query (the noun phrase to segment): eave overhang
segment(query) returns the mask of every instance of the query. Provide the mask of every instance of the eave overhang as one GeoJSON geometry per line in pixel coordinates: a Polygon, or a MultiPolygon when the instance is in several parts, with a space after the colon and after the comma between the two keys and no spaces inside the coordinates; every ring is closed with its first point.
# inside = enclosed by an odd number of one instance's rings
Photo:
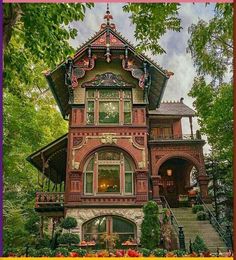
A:
{"type": "Polygon", "coordinates": [[[67,148],[68,134],[66,134],[52,142],[40,149],[28,156],[26,159],[29,162],[42,173],[48,178],[54,182],[55,184],[60,183],[65,180],[66,169],[67,153],[67,148]]]}

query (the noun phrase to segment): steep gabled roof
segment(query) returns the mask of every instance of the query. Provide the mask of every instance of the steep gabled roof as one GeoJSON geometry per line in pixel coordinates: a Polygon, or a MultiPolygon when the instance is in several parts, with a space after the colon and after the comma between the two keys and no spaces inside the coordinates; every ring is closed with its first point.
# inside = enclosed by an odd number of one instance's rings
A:
{"type": "MultiPolygon", "coordinates": [[[[143,54],[139,54],[135,52],[135,47],[126,39],[115,29],[115,25],[110,23],[111,16],[109,12],[103,17],[107,20],[107,24],[102,24],[100,30],[92,37],[80,47],[72,58],[74,63],[80,59],[83,55],[89,51],[103,51],[105,52],[107,48],[107,40],[109,36],[109,48],[111,51],[118,50],[126,50],[133,55],[142,62],[146,62],[148,65],[149,72],[151,76],[151,83],[148,96],[149,104],[149,109],[154,109],[159,106],[161,100],[163,95],[166,84],[168,79],[173,73],[167,71],[162,68],[143,54]],[[110,17],[106,18],[108,14],[110,17]]],[[[63,116],[65,118],[69,111],[69,95],[67,87],[65,85],[66,61],[64,61],[53,70],[46,73],[46,77],[48,81],[49,85],[58,105],[63,116]]]]}

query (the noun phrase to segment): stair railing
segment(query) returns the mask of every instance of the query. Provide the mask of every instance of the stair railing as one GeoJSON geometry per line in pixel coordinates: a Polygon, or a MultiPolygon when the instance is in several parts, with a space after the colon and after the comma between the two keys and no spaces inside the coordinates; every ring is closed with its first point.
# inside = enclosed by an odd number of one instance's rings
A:
{"type": "Polygon", "coordinates": [[[200,196],[199,195],[199,200],[200,202],[203,206],[208,215],[209,221],[210,223],[222,239],[227,247],[232,250],[233,248],[233,243],[232,234],[229,226],[226,227],[226,229],[225,231],[217,220],[215,216],[211,210],[209,208],[204,202],[200,196]]]}
{"type": "Polygon", "coordinates": [[[185,250],[186,250],[185,243],[185,238],[184,233],[183,226],[180,225],[177,220],[172,210],[171,209],[169,204],[165,197],[166,196],[160,196],[161,202],[163,207],[168,209],[170,213],[170,219],[171,223],[173,226],[176,232],[177,235],[178,233],[179,247],[180,249],[185,250]]]}

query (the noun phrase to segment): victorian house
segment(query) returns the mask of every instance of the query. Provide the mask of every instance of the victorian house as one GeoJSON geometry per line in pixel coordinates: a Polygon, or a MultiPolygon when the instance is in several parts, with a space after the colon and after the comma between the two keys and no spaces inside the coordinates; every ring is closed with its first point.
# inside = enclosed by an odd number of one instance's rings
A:
{"type": "Polygon", "coordinates": [[[183,99],[175,102],[162,102],[162,97],[169,79],[173,73],[163,69],[143,54],[137,54],[134,47],[117,31],[108,9],[104,17],[105,21],[101,26],[99,31],[81,47],[72,57],[68,58],[54,69],[46,73],[46,77],[51,90],[64,119],[68,121],[68,133],[32,154],[26,159],[40,171],[43,177],[41,185],[42,190],[36,193],[36,210],[40,215],[49,217],[72,216],[78,220],[78,227],[73,231],[80,234],[82,240],[95,240],[98,244],[102,232],[118,233],[121,242],[131,237],[138,240],[140,236],[140,230],[143,217],[142,206],[149,200],[156,200],[159,204],[163,196],[171,207],[179,207],[179,196],[186,196],[191,188],[190,177],[191,172],[194,166],[197,173],[197,179],[202,198],[207,199],[207,189],[208,181],[205,171],[202,147],[204,143],[199,133],[195,134],[192,125],[192,119],[195,115],[194,111],[183,103],[183,99]],[[181,120],[185,117],[189,118],[188,133],[183,133],[181,120]]]}

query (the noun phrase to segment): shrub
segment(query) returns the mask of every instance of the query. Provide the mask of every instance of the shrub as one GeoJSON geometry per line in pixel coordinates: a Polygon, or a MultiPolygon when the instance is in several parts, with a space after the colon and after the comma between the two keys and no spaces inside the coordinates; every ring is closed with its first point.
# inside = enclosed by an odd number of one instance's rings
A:
{"type": "Polygon", "coordinates": [[[82,257],[86,255],[87,254],[87,250],[86,249],[82,249],[80,248],[78,249],[73,249],[72,252],[74,252],[78,254],[80,258],[81,257],[82,257]]]}
{"type": "Polygon", "coordinates": [[[60,256],[58,255],[63,256],[68,256],[69,254],[69,252],[67,248],[59,247],[55,250],[55,256],[60,256]]]}
{"type": "Polygon", "coordinates": [[[77,225],[77,220],[75,218],[71,217],[68,217],[66,218],[62,221],[60,225],[62,228],[70,231],[70,229],[75,228],[77,225]]]}
{"type": "Polygon", "coordinates": [[[39,255],[39,250],[37,250],[33,248],[29,248],[28,252],[28,256],[31,257],[38,257],[39,255]]]}
{"type": "Polygon", "coordinates": [[[201,220],[200,221],[202,220],[206,220],[207,218],[207,216],[206,212],[202,211],[198,211],[197,214],[197,220],[201,220]]]}
{"type": "Polygon", "coordinates": [[[203,205],[194,205],[192,208],[192,212],[195,214],[199,211],[204,211],[204,209],[203,205]]]}
{"type": "Polygon", "coordinates": [[[179,250],[174,250],[173,252],[176,256],[180,257],[185,255],[186,253],[186,251],[185,250],[177,249],[179,250]]]}
{"type": "Polygon", "coordinates": [[[49,257],[53,257],[55,253],[54,251],[48,248],[42,248],[40,249],[39,249],[37,254],[38,254],[39,257],[48,256],[49,257]]]}
{"type": "Polygon", "coordinates": [[[61,244],[69,244],[67,245],[75,244],[79,244],[80,240],[80,238],[78,234],[69,233],[65,233],[61,235],[58,238],[58,243],[61,244]]]}
{"type": "Polygon", "coordinates": [[[141,248],[140,250],[140,254],[141,252],[144,257],[148,257],[150,255],[151,251],[151,250],[145,248],[141,248]]]}
{"type": "Polygon", "coordinates": [[[144,248],[151,249],[151,250],[158,246],[160,241],[160,222],[158,216],[158,206],[156,202],[154,201],[150,201],[145,204],[143,208],[144,216],[143,221],[141,225],[141,238],[140,240],[141,244],[144,248]]]}
{"type": "Polygon", "coordinates": [[[201,237],[197,235],[193,243],[192,244],[192,250],[199,255],[200,253],[208,251],[207,246],[206,246],[204,241],[201,237]]]}
{"type": "Polygon", "coordinates": [[[51,247],[50,246],[50,239],[48,238],[44,238],[42,239],[38,239],[36,245],[36,249],[47,248],[51,247]]]}
{"type": "Polygon", "coordinates": [[[160,248],[158,248],[154,250],[153,251],[154,256],[159,257],[165,257],[166,253],[167,255],[167,250],[160,248]]]}

